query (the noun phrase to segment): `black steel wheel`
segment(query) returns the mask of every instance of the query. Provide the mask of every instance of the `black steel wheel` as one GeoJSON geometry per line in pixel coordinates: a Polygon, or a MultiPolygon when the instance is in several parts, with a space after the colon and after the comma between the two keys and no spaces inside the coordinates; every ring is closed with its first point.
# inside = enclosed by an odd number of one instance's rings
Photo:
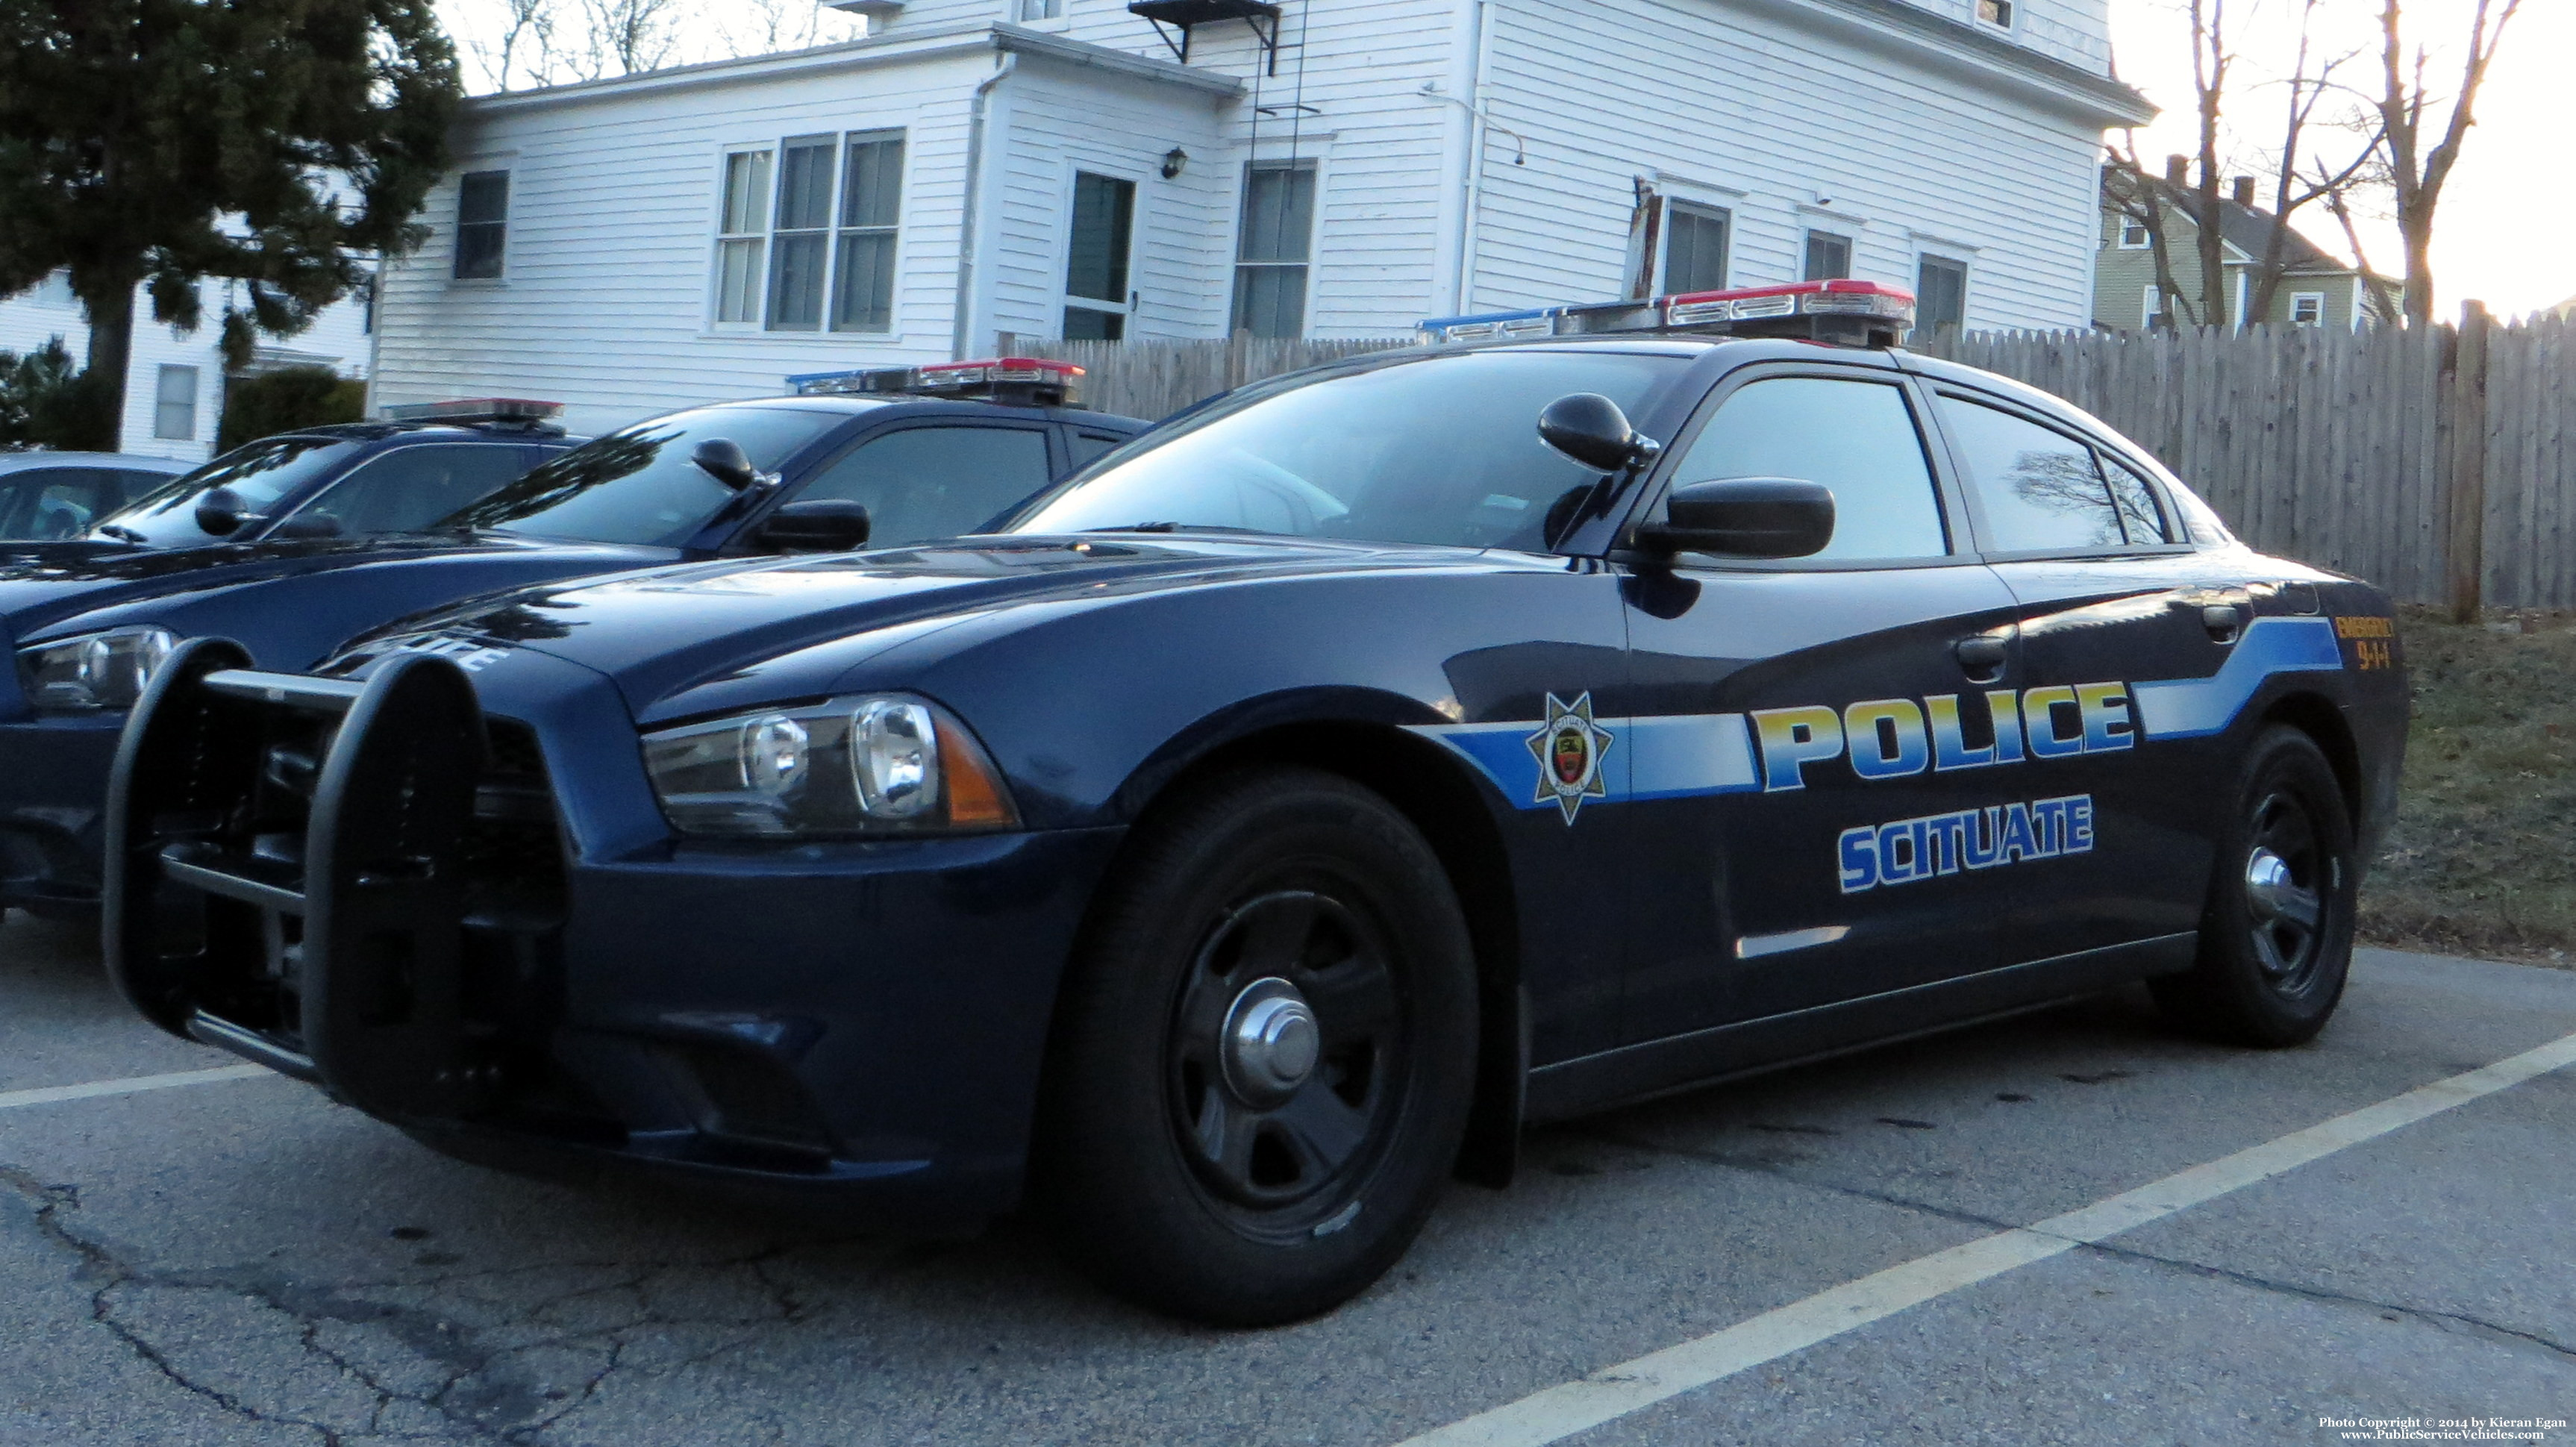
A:
{"type": "Polygon", "coordinates": [[[1273,768],[1223,778],[1149,817],[1100,899],[1060,1004],[1034,1161],[1039,1198],[1074,1261],[1115,1292],[1176,1315],[1227,1325],[1265,1325],[1314,1315],[1358,1293],[1400,1257],[1428,1215],[1457,1152],[1474,1083],[1477,988],[1465,924],[1436,856],[1404,817],[1378,796],[1336,775],[1273,768]]]}
{"type": "Polygon", "coordinates": [[[2237,804],[2221,839],[2203,919],[2198,957],[2191,971],[2151,982],[2160,1005],[2178,1021],[2203,1033],[2238,1043],[2273,1047],[2302,1043],[2320,1031],[2341,999],[2352,948],[2358,873],[2348,809],[2333,770],[2311,737],[2290,727],[2271,727],[2257,738],[2238,777],[2237,804]]]}

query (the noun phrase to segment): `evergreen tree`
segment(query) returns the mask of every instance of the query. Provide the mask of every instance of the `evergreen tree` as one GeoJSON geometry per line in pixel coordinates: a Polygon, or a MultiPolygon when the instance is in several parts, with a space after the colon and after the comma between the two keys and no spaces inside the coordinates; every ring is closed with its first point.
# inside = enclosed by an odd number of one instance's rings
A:
{"type": "Polygon", "coordinates": [[[411,220],[447,163],[447,129],[461,92],[453,50],[426,0],[0,0],[0,297],[17,293],[65,268],[90,327],[86,369],[121,417],[136,290],[148,288],[156,320],[191,329],[202,323],[197,282],[209,277],[243,282],[221,319],[227,360],[246,362],[254,330],[290,336],[364,278],[359,252],[396,253],[416,245],[424,230],[411,220]]]}

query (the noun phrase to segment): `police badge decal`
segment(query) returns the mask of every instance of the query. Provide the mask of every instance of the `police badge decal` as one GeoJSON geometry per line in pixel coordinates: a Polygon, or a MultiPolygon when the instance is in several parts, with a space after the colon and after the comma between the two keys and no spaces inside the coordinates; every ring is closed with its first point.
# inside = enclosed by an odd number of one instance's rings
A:
{"type": "Polygon", "coordinates": [[[1585,799],[1606,797],[1607,788],[1601,772],[1602,760],[1614,737],[1595,723],[1588,690],[1569,705],[1550,692],[1546,697],[1546,724],[1524,740],[1538,764],[1536,803],[1556,802],[1570,827],[1585,799]]]}

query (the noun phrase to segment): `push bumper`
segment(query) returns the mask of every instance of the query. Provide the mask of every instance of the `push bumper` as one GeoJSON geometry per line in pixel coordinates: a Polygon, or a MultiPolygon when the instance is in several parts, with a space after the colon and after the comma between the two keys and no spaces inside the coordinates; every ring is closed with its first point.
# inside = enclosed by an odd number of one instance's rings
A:
{"type": "Polygon", "coordinates": [[[268,1064],[413,1132],[540,1163],[614,1162],[767,1194],[822,1197],[883,1222],[954,1226],[1016,1204],[1055,994],[1086,902],[1120,841],[1116,828],[806,846],[655,843],[596,857],[571,842],[592,812],[580,789],[530,791],[524,770],[544,765],[473,709],[472,685],[444,661],[417,658],[361,684],[249,673],[218,652],[174,657],[115,773],[109,801],[109,967],[136,1006],[165,1027],[268,1064]],[[459,752],[436,741],[470,734],[493,744],[459,752]],[[401,778],[399,798],[370,784],[401,778]],[[536,839],[558,850],[551,874],[536,839]]]}

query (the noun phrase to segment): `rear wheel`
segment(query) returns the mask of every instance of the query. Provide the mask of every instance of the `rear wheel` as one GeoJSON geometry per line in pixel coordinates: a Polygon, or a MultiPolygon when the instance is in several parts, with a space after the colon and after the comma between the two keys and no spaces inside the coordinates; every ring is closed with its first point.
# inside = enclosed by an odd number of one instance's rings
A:
{"type": "Polygon", "coordinates": [[[1037,1157],[1038,1193],[1073,1261],[1112,1290],[1160,1310],[1213,1323],[1254,1327],[1313,1316],[1360,1292],[1400,1257],[1427,1217],[1459,1147],[1472,1091],[1477,1019],[1474,969],[1465,923],[1436,856],[1404,817],[1375,794],[1329,773],[1276,768],[1226,777],[1150,819],[1096,912],[1060,1006],[1037,1157]]]}
{"type": "Polygon", "coordinates": [[[2203,917],[2197,962],[2191,971],[2151,982],[2157,1001],[2176,1021],[2205,1035],[2268,1048],[2302,1043],[2318,1034],[2338,1004],[2346,979],[2352,946],[2358,875],[2348,810],[2331,767],[2312,739],[2296,729],[2275,726],[2258,737],[2239,776],[2236,806],[2222,841],[2203,917]]]}

